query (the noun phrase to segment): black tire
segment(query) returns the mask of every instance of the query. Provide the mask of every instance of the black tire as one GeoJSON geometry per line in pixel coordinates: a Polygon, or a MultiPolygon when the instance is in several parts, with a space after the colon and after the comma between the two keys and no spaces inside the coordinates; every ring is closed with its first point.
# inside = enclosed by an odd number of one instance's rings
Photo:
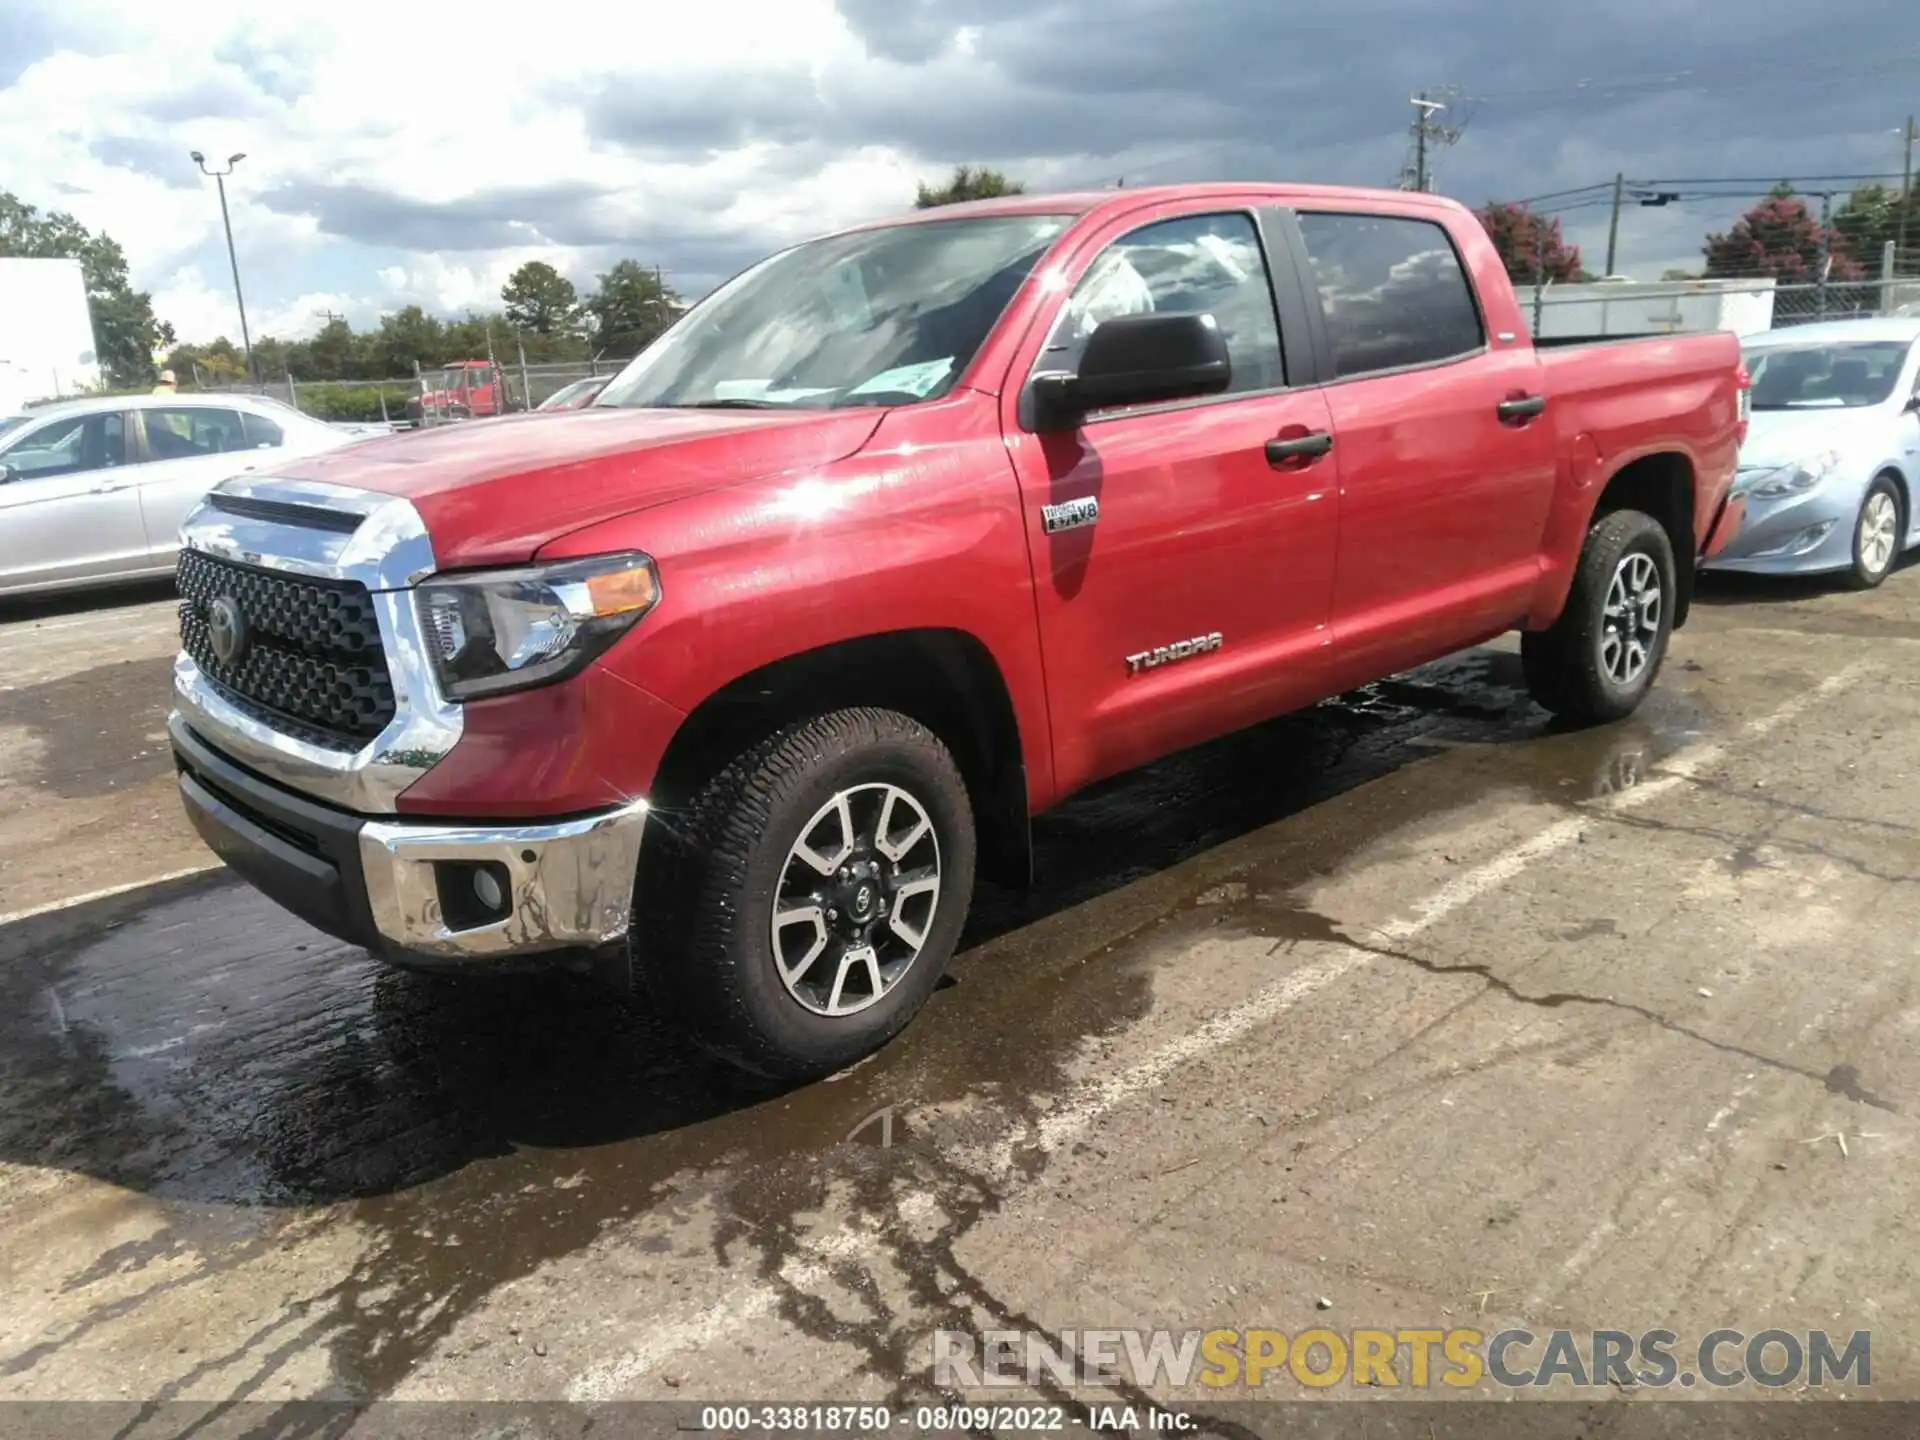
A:
{"type": "Polygon", "coordinates": [[[1855,518],[1852,548],[1853,564],[1842,576],[1850,588],[1863,591],[1877,588],[1893,570],[1901,555],[1907,527],[1906,507],[1899,487],[1891,477],[1883,474],[1870,485],[1855,518]],[[1864,552],[1865,531],[1869,510],[1877,496],[1884,496],[1892,504],[1894,513],[1894,544],[1884,562],[1875,567],[1864,552]]]}
{"type": "Polygon", "coordinates": [[[1576,723],[1601,723],[1621,719],[1636,709],[1654,683],[1668,647],[1677,592],[1675,565],[1671,542],[1662,524],[1640,511],[1619,510],[1606,515],[1590,527],[1562,615],[1549,630],[1522,634],[1523,669],[1531,697],[1545,709],[1576,723]],[[1602,651],[1610,633],[1606,611],[1609,590],[1635,555],[1648,558],[1657,576],[1659,601],[1651,635],[1640,629],[1633,637],[1646,649],[1642,668],[1625,680],[1611,671],[1602,651]]]}
{"type": "MultiPolygon", "coordinates": [[[[971,897],[975,863],[975,828],[965,784],[947,748],[924,726],[897,712],[865,708],[835,712],[788,726],[738,756],[702,786],[677,823],[651,827],[640,869],[635,928],[639,972],[668,1019],[685,1019],[701,1047],[749,1071],[778,1080],[801,1080],[831,1073],[880,1048],[906,1026],[937,986],[958,942],[971,897]],[[803,1003],[783,980],[774,954],[773,916],[794,845],[819,833],[806,828],[845,792],[862,808],[883,785],[904,791],[931,824],[940,884],[920,927],[925,941],[873,1001],[851,1014],[823,1014],[803,1003]]],[[[851,1000],[876,992],[865,970],[848,970],[851,1000]]],[[[899,943],[876,919],[869,928],[880,948],[899,943]]],[[[851,863],[886,866],[886,858],[869,849],[851,863]]],[[[905,912],[881,879],[875,900],[893,898],[904,923],[905,912]]],[[[829,968],[840,969],[832,948],[821,955],[829,968]]],[[[855,907],[844,903],[839,910],[849,926],[855,907]]],[[[837,881],[830,875],[818,882],[829,893],[837,881]]],[[[828,946],[846,943],[837,929],[828,946]]]]}

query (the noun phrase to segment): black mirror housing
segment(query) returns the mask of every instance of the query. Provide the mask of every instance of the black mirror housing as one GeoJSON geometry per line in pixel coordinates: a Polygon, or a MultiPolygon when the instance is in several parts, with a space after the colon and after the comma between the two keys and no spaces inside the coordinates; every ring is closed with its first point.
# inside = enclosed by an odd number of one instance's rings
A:
{"type": "Polygon", "coordinates": [[[1036,376],[1031,387],[1040,428],[1072,423],[1087,412],[1104,408],[1164,402],[1221,393],[1231,386],[1232,370],[1225,338],[1213,316],[1201,314],[1146,314],[1115,317],[1100,324],[1088,339],[1078,373],[1050,372],[1036,376]]]}

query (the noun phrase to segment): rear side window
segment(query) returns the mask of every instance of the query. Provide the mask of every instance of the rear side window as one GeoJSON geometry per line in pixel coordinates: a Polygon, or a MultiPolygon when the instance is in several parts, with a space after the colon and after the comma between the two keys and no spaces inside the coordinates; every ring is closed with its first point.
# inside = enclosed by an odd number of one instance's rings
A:
{"type": "Polygon", "coordinates": [[[1339,377],[1441,362],[1475,352],[1485,344],[1484,330],[1471,287],[1449,236],[1440,224],[1420,220],[1350,213],[1300,213],[1298,219],[1321,300],[1339,377]]]}
{"type": "Polygon", "coordinates": [[[154,460],[184,459],[237,451],[246,448],[239,413],[233,410],[183,406],[151,408],[145,411],[145,428],[149,453],[154,460]]]}
{"type": "Polygon", "coordinates": [[[1227,343],[1233,373],[1228,394],[1273,389],[1284,384],[1277,318],[1265,258],[1253,220],[1243,212],[1180,217],[1150,224],[1113,241],[1094,261],[1076,287],[1060,317],[1036,368],[1040,370],[1076,370],[1088,338],[1103,320],[1122,315],[1150,313],[1213,315],[1227,343]]]}
{"type": "Polygon", "coordinates": [[[278,424],[249,410],[241,413],[247,445],[256,448],[263,446],[278,447],[284,443],[284,431],[278,424]]]}

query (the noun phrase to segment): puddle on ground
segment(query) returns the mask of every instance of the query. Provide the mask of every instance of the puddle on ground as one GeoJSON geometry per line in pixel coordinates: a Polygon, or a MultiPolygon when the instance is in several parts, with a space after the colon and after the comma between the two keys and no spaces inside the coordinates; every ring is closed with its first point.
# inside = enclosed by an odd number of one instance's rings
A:
{"type": "MultiPolygon", "coordinates": [[[[953,1283],[951,1243],[1003,1197],[951,1159],[957,1141],[1032,1122],[1070,1080],[1086,1039],[1123,1033],[1151,1008],[1153,954],[1251,907],[1298,939],[1347,939],[1284,898],[1407,824],[1518,786],[1551,803],[1573,803],[1635,782],[1701,729],[1682,697],[1657,695],[1637,719],[1602,731],[1560,733],[1525,699],[1516,655],[1476,651],[1179,756],[1089,792],[1035,824],[1040,885],[1027,894],[982,890],[951,985],[936,992],[923,1019],[878,1057],[827,1083],[781,1092],[694,1053],[666,1019],[575,978],[460,981],[398,975],[298,924],[256,894],[219,877],[172,885],[0,928],[0,1160],[79,1173],[153,1197],[171,1220],[156,1240],[102,1256],[81,1281],[127,1275],[188,1252],[209,1269],[242,1262],[317,1213],[350,1219],[370,1239],[351,1271],[302,1301],[301,1343],[330,1346],[335,1372],[355,1395],[380,1396],[492,1292],[699,1185],[718,1195],[718,1260],[775,1278],[799,1242],[796,1220],[844,1191],[879,1214],[904,1173],[939,1201],[941,1232],[898,1261],[930,1295],[953,1283]],[[1245,877],[1192,883],[1169,868],[1241,836],[1252,846],[1245,877]],[[1420,784],[1335,796],[1416,765],[1420,784]]],[[[0,1374],[31,1370],[38,1351],[0,1360],[0,1374]]]]}

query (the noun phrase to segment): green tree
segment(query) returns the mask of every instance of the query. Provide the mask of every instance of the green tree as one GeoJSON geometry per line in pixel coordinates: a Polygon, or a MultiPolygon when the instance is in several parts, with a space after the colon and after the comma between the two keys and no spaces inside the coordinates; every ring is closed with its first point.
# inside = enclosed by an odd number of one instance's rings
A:
{"type": "Polygon", "coordinates": [[[173,328],[155,318],[149,293],[133,289],[125,255],[118,243],[103,233],[90,232],[67,212],[42,212],[8,192],[0,190],[0,257],[79,259],[85,277],[98,360],[109,384],[118,389],[152,384],[156,374],[154,352],[175,342],[173,328]]]}
{"type": "Polygon", "coordinates": [[[362,378],[359,371],[360,346],[350,324],[344,318],[330,318],[312,338],[294,347],[289,357],[298,379],[339,379],[362,378]]]}
{"type": "Polygon", "coordinates": [[[511,275],[501,291],[507,320],[512,324],[542,335],[563,332],[573,323],[578,297],[573,283],[543,260],[526,262],[511,275]]]}
{"type": "Polygon", "coordinates": [[[1854,190],[1832,216],[1832,229],[1845,239],[1847,251],[1860,265],[1878,275],[1885,246],[1902,239],[1901,211],[1905,209],[1904,246],[1896,254],[1895,273],[1905,275],[1920,273],[1920,191],[1911,191],[1903,198],[1900,191],[1875,182],[1854,190]]]}
{"type": "Polygon", "coordinates": [[[426,369],[441,364],[448,358],[445,325],[436,317],[428,315],[417,305],[409,305],[396,312],[382,316],[378,331],[370,337],[369,355],[379,366],[384,376],[401,377],[412,375],[416,364],[426,369]]]}
{"type": "Polygon", "coordinates": [[[1009,180],[1002,172],[988,168],[958,165],[943,185],[932,187],[923,182],[917,186],[916,208],[924,209],[957,203],[1026,193],[1023,182],[1009,180]]]}
{"type": "Polygon", "coordinates": [[[1583,267],[1579,247],[1565,243],[1559,218],[1540,216],[1523,204],[1489,202],[1476,214],[1501,257],[1508,275],[1517,285],[1533,285],[1542,277],[1555,283],[1571,283],[1589,278],[1583,267]]]}
{"type": "MultiPolygon", "coordinates": [[[[1810,283],[1819,281],[1822,250],[1822,225],[1791,185],[1783,181],[1725,232],[1710,234],[1703,245],[1707,278],[1747,278],[1771,276],[1784,283],[1810,283]]],[[[1859,279],[1862,270],[1849,251],[1845,235],[1836,226],[1826,234],[1831,280],[1859,279]]]]}
{"type": "Polygon", "coordinates": [[[664,283],[658,272],[629,259],[617,262],[609,271],[598,276],[598,289],[583,305],[593,324],[595,344],[599,349],[624,354],[638,352],[668,327],[683,309],[679,297],[664,283]]]}

